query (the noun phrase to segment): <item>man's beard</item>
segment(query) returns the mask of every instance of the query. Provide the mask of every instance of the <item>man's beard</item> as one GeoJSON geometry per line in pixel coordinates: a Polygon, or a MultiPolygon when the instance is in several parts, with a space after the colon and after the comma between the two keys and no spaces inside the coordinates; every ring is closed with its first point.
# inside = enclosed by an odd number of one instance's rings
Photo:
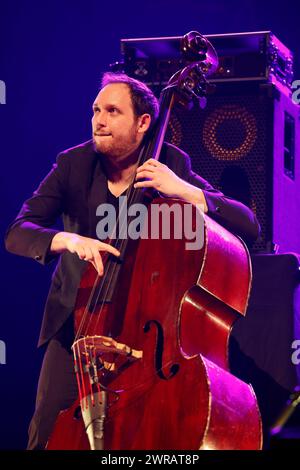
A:
{"type": "Polygon", "coordinates": [[[133,128],[130,133],[126,138],[120,138],[119,140],[115,140],[110,137],[107,142],[105,137],[103,140],[98,141],[97,142],[93,135],[93,142],[95,151],[107,156],[116,158],[129,155],[131,153],[138,147],[138,141],[135,128],[133,128]]]}

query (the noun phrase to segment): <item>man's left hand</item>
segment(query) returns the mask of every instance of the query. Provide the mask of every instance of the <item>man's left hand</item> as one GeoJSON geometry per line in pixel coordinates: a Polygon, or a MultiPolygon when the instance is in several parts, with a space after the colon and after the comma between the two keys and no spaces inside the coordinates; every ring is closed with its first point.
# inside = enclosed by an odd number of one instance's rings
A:
{"type": "Polygon", "coordinates": [[[164,164],[156,160],[151,158],[144,163],[144,164],[137,168],[136,175],[136,180],[147,178],[145,181],[137,181],[134,185],[135,188],[142,188],[153,187],[164,196],[178,198],[190,203],[199,205],[199,206],[205,213],[208,210],[204,194],[202,190],[181,179],[170,169],[164,164]]]}
{"type": "Polygon", "coordinates": [[[153,187],[163,195],[176,198],[176,197],[180,198],[184,190],[185,182],[181,179],[171,170],[165,165],[156,160],[151,158],[152,159],[147,160],[144,164],[137,168],[136,173],[136,180],[147,178],[147,181],[139,181],[134,184],[134,188],[142,188],[153,187]]]}

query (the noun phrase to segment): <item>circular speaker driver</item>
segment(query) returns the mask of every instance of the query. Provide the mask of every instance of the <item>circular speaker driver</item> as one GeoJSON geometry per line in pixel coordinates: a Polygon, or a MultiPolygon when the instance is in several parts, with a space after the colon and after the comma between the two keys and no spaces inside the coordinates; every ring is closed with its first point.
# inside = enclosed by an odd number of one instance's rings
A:
{"type": "Polygon", "coordinates": [[[241,159],[249,153],[255,143],[257,135],[257,127],[255,117],[244,107],[233,104],[224,106],[214,110],[205,120],[203,128],[203,142],[208,152],[216,159],[229,161],[241,159]]]}

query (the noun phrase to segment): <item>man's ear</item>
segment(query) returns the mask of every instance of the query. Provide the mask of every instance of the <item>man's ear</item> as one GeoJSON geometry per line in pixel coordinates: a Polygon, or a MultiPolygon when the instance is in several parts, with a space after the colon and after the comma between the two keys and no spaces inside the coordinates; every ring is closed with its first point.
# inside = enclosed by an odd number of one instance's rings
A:
{"type": "Polygon", "coordinates": [[[146,114],[146,113],[138,117],[138,133],[144,133],[149,129],[151,122],[151,118],[150,114],[146,114]]]}

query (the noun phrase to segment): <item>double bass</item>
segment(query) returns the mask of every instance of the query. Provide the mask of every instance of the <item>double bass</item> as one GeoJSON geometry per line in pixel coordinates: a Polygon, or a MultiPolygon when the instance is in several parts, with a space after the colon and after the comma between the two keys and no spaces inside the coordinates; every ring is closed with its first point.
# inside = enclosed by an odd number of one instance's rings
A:
{"type": "MultiPolygon", "coordinates": [[[[228,342],[234,320],[246,314],[251,284],[251,262],[245,243],[206,215],[196,206],[189,205],[191,226],[203,234],[198,249],[187,249],[191,237],[183,231],[178,237],[178,225],[184,226],[186,204],[181,200],[163,197],[131,186],[128,193],[128,205],[144,203],[148,207],[142,223],[144,228],[157,227],[156,214],[176,207],[168,237],[165,237],[160,223],[155,237],[142,236],[137,240],[123,237],[109,240],[121,253],[120,259],[104,254],[104,275],[100,278],[91,264],[87,265],[78,290],[74,314],[75,336],[73,345],[74,363],[78,386],[78,398],[72,406],[59,414],[46,449],[143,450],[257,449],[262,448],[262,426],[256,398],[252,387],[230,373],[228,361],[228,342]]],[[[203,101],[209,88],[206,77],[217,69],[217,56],[213,46],[200,33],[192,31],[181,39],[181,50],[189,63],[172,77],[161,93],[159,119],[152,136],[144,145],[139,156],[139,166],[151,157],[158,160],[172,108],[181,105],[189,107],[196,101],[203,101]]]]}

